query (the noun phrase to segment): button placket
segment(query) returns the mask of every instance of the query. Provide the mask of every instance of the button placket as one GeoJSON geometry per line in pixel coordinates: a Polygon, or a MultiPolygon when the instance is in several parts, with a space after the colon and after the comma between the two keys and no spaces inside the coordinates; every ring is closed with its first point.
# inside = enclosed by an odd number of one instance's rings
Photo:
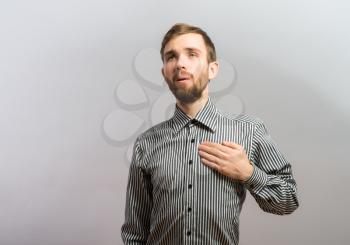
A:
{"type": "Polygon", "coordinates": [[[197,146],[196,133],[196,128],[193,124],[189,124],[187,142],[188,159],[187,168],[188,172],[187,177],[187,201],[186,212],[187,220],[185,228],[186,238],[189,239],[193,234],[193,227],[191,224],[195,223],[194,222],[194,210],[193,210],[195,198],[195,191],[196,185],[195,187],[194,170],[194,166],[197,152],[196,151],[197,146]]]}

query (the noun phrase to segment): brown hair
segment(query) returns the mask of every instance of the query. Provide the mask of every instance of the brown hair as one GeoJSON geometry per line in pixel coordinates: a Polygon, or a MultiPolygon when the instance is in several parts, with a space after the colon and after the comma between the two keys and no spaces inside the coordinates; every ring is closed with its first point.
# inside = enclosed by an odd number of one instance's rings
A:
{"type": "Polygon", "coordinates": [[[162,61],[164,60],[164,49],[167,43],[171,40],[179,36],[184,34],[193,33],[200,34],[202,37],[205,43],[207,50],[207,58],[209,63],[215,61],[216,61],[216,54],[215,47],[209,36],[208,36],[206,32],[201,29],[201,28],[182,23],[178,23],[173,26],[169,30],[165,35],[163,39],[160,52],[162,61]]]}

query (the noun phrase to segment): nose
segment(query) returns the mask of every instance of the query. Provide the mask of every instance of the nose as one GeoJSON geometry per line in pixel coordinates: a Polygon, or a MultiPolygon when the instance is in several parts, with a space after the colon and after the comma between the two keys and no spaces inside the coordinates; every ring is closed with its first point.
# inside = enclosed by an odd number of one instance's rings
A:
{"type": "Polygon", "coordinates": [[[187,67],[187,63],[185,55],[179,55],[179,57],[178,57],[176,66],[177,70],[180,70],[185,69],[185,71],[187,67]]]}

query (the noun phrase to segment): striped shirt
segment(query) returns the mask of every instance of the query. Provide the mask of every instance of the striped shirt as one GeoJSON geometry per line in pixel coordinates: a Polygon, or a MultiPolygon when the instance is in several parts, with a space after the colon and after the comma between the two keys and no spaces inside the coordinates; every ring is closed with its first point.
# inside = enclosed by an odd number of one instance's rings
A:
{"type": "Polygon", "coordinates": [[[293,178],[290,164],[276,147],[261,120],[246,115],[232,116],[220,112],[210,99],[193,120],[177,107],[172,118],[151,128],[139,136],[135,142],[132,160],[130,167],[126,198],[125,221],[122,227],[122,238],[125,244],[162,244],[166,245],[195,244],[222,244],[237,245],[239,240],[239,216],[248,189],[263,211],[281,215],[291,213],[299,206],[296,194],[296,184],[293,178]],[[198,152],[198,145],[205,140],[218,143],[225,141],[235,142],[243,146],[254,169],[252,176],[245,182],[236,181],[227,177],[208,167],[201,162],[198,152]]]}

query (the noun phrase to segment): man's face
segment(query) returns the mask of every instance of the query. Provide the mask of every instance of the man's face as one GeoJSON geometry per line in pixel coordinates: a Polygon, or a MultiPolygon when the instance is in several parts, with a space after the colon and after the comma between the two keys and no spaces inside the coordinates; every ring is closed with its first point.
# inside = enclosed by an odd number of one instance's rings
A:
{"type": "Polygon", "coordinates": [[[191,103],[199,99],[204,95],[207,96],[208,88],[208,81],[216,76],[217,68],[217,62],[208,63],[207,55],[207,49],[201,34],[189,33],[179,36],[169,41],[165,46],[162,73],[170,89],[174,95],[180,102],[191,103]]]}

